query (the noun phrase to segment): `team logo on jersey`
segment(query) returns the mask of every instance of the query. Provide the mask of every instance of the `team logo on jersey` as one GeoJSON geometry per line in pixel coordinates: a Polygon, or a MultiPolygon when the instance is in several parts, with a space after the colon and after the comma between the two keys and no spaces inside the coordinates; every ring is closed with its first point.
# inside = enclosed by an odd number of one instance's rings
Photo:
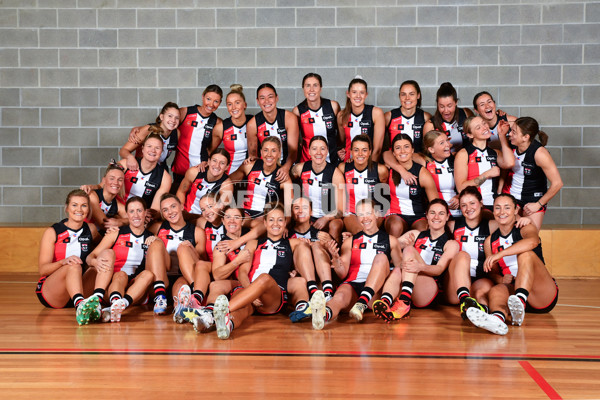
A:
{"type": "Polygon", "coordinates": [[[463,235],[463,236],[460,237],[460,241],[464,243],[464,242],[468,242],[468,236],[463,235]]]}
{"type": "Polygon", "coordinates": [[[351,121],[349,121],[347,126],[350,128],[354,127],[353,126],[353,122],[351,121]]]}
{"type": "Polygon", "coordinates": [[[81,251],[84,252],[88,252],[88,245],[89,247],[88,243],[82,243],[81,246],[81,251]]]}
{"type": "Polygon", "coordinates": [[[270,134],[268,130],[266,130],[262,132],[264,137],[266,137],[270,136],[270,134]]]}
{"type": "Polygon", "coordinates": [[[142,244],[141,247],[145,252],[148,248],[148,245],[144,244],[142,244]]]}
{"type": "Polygon", "coordinates": [[[333,129],[333,123],[330,121],[325,121],[326,127],[326,129],[333,129]]]}
{"type": "Polygon", "coordinates": [[[435,168],[435,174],[440,175],[438,174],[442,174],[442,169],[440,168],[435,168]]]}
{"type": "Polygon", "coordinates": [[[524,168],[524,175],[530,175],[532,174],[532,170],[529,168],[524,168]]]}
{"type": "Polygon", "coordinates": [[[280,135],[281,141],[286,141],[287,139],[287,134],[285,133],[281,133],[280,135]]]}
{"type": "Polygon", "coordinates": [[[411,196],[415,196],[417,195],[418,191],[416,186],[410,186],[409,189],[409,193],[411,196]]]}
{"type": "Polygon", "coordinates": [[[476,163],[480,163],[482,159],[481,157],[476,157],[475,160],[476,163]]]}
{"type": "Polygon", "coordinates": [[[308,179],[307,181],[308,185],[313,185],[314,181],[313,179],[308,179]]]}
{"type": "Polygon", "coordinates": [[[433,257],[433,261],[437,262],[438,261],[440,260],[441,256],[442,255],[436,252],[433,257]]]}
{"type": "Polygon", "coordinates": [[[169,240],[173,240],[174,238],[174,236],[169,234],[167,236],[166,234],[166,239],[169,240]]]}
{"type": "Polygon", "coordinates": [[[446,130],[443,132],[447,135],[446,136],[450,137],[450,133],[452,133],[448,130],[446,130]]]}
{"type": "Polygon", "coordinates": [[[414,137],[416,139],[421,137],[421,132],[419,131],[413,131],[414,137]]]}
{"type": "Polygon", "coordinates": [[[256,179],[255,177],[254,182],[256,185],[260,185],[261,183],[261,179],[257,178],[256,179]]]}
{"type": "Polygon", "coordinates": [[[63,243],[67,244],[70,243],[70,237],[65,238],[62,242],[63,243]]]}
{"type": "Polygon", "coordinates": [[[284,258],[285,256],[286,255],[284,250],[278,250],[277,254],[278,256],[279,257],[284,258]]]}

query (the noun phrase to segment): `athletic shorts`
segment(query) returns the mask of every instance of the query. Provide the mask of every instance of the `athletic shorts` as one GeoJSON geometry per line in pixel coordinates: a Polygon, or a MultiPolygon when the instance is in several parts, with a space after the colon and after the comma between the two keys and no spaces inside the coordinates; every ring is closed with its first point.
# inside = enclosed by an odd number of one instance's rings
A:
{"type": "Polygon", "coordinates": [[[35,292],[41,304],[48,308],[58,309],[67,308],[72,308],[73,304],[71,299],[68,300],[67,303],[61,306],[56,306],[49,304],[47,300],[44,298],[43,293],[43,286],[48,276],[46,275],[47,276],[42,276],[38,281],[37,283],[35,292]]]}

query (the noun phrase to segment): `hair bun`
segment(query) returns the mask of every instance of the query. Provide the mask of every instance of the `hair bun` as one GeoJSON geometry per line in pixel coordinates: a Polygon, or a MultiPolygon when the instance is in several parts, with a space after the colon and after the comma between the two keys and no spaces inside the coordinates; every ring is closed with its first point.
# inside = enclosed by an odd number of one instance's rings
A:
{"type": "Polygon", "coordinates": [[[235,93],[242,93],[243,91],[243,87],[241,84],[235,83],[236,84],[231,84],[230,87],[231,91],[235,93]]]}
{"type": "Polygon", "coordinates": [[[364,80],[364,79],[361,75],[357,75],[353,78],[355,79],[359,79],[364,80]]]}

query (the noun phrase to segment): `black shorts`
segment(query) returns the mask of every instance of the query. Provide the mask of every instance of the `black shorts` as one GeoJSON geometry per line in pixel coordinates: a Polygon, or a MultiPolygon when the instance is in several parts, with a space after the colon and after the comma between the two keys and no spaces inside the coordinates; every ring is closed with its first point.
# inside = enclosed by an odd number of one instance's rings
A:
{"type": "Polygon", "coordinates": [[[61,306],[54,306],[48,303],[48,302],[44,297],[42,291],[43,286],[47,278],[47,274],[46,276],[42,276],[38,281],[37,283],[35,292],[41,304],[48,308],[58,309],[65,308],[70,308],[74,307],[71,299],[68,300],[67,303],[61,306]]]}
{"type": "Polygon", "coordinates": [[[258,217],[263,215],[264,211],[259,211],[244,209],[244,214],[252,219],[254,219],[258,217]]]}
{"type": "Polygon", "coordinates": [[[360,296],[361,293],[364,288],[366,282],[358,282],[350,281],[346,281],[341,284],[349,284],[353,289],[358,296],[360,296]]]}
{"type": "Polygon", "coordinates": [[[426,219],[424,215],[419,216],[417,215],[410,215],[394,214],[390,214],[392,215],[396,215],[406,222],[409,229],[411,228],[413,224],[422,219],[426,219]]]}
{"type": "Polygon", "coordinates": [[[535,308],[531,306],[527,302],[526,308],[526,312],[540,314],[545,313],[549,313],[556,305],[558,300],[559,294],[559,290],[558,286],[556,282],[553,277],[553,280],[556,287],[556,293],[554,298],[550,304],[545,307],[541,308],[535,308]]]}
{"type": "Polygon", "coordinates": [[[280,287],[281,294],[281,298],[279,306],[276,311],[275,311],[271,313],[265,313],[261,311],[257,308],[255,308],[255,312],[258,314],[263,315],[275,315],[282,311],[287,304],[288,302],[288,292],[280,287]]]}
{"type": "MultiPolygon", "coordinates": [[[[531,203],[536,203],[537,201],[538,200],[529,201],[521,200],[517,200],[517,204],[521,209],[522,210],[526,204],[531,203]]],[[[547,209],[547,205],[545,205],[541,207],[536,213],[546,213],[547,209]]]]}

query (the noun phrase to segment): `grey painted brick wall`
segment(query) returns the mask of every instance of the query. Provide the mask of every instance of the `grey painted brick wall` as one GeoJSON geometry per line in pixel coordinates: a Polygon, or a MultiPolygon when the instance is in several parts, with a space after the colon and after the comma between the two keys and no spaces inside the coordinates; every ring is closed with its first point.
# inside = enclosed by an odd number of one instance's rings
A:
{"type": "MultiPolygon", "coordinates": [[[[424,108],[432,112],[435,92],[440,83],[451,80],[457,88],[462,105],[469,106],[475,92],[489,89],[502,109],[517,115],[530,115],[538,119],[550,137],[549,148],[561,172],[566,187],[551,203],[545,222],[600,224],[600,117],[600,1],[484,0],[368,0],[226,0],[217,2],[205,0],[1,0],[0,5],[0,222],[50,222],[59,219],[65,194],[82,183],[97,181],[110,157],[115,157],[131,126],[152,121],[161,105],[172,100],[183,106],[198,102],[204,85],[215,82],[225,88],[238,81],[246,87],[250,113],[257,111],[253,93],[257,85],[267,80],[279,87],[280,106],[290,109],[301,100],[300,79],[308,71],[318,71],[324,78],[325,94],[343,103],[346,84],[358,73],[370,83],[369,101],[387,110],[397,106],[398,85],[405,79],[416,79],[422,86],[424,108]]],[[[217,114],[227,116],[224,105],[217,114]]]]}

